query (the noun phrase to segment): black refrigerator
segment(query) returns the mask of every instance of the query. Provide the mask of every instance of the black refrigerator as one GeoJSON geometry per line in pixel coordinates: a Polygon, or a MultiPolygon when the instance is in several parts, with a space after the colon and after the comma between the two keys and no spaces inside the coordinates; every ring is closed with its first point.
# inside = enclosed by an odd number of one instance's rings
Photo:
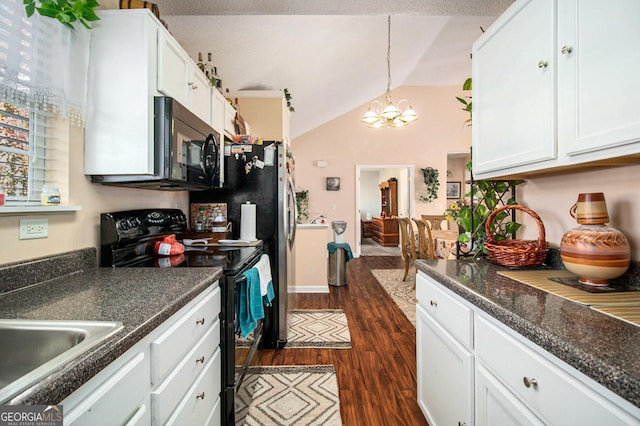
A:
{"type": "Polygon", "coordinates": [[[233,239],[240,239],[241,205],[248,202],[256,205],[256,238],[264,241],[264,253],[269,254],[274,290],[276,294],[271,307],[266,307],[262,338],[259,348],[283,348],[287,343],[289,316],[295,304],[295,295],[292,291],[294,275],[293,245],[295,240],[296,222],[297,217],[294,178],[294,160],[287,143],[276,141],[264,141],[262,145],[252,144],[224,144],[224,188],[190,192],[190,203],[227,203],[227,221],[232,224],[233,239]]]}

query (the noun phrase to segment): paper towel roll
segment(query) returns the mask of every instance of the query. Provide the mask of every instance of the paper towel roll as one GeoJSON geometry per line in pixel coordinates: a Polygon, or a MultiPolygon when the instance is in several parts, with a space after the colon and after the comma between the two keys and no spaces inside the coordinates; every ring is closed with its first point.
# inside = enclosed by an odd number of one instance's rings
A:
{"type": "Polygon", "coordinates": [[[252,242],[257,240],[256,237],[256,205],[249,202],[241,205],[241,212],[240,235],[240,239],[243,240],[252,242]]]}

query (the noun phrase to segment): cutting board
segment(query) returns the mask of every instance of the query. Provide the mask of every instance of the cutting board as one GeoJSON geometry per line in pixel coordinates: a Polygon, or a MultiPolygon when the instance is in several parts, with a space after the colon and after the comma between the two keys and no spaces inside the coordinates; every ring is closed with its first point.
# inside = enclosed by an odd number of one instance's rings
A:
{"type": "Polygon", "coordinates": [[[631,305],[636,304],[640,309],[640,291],[601,293],[592,293],[573,287],[552,281],[551,278],[578,279],[577,275],[565,270],[512,270],[507,271],[498,271],[498,274],[550,293],[584,305],[595,306],[620,305],[621,304],[631,305]]]}
{"type": "Polygon", "coordinates": [[[604,306],[592,306],[591,308],[595,310],[620,319],[624,320],[633,324],[640,326],[640,305],[626,305],[604,306]]]}
{"type": "Polygon", "coordinates": [[[592,293],[573,287],[552,281],[553,278],[573,279],[577,280],[578,276],[568,271],[560,270],[524,270],[522,271],[498,271],[498,274],[558,296],[588,306],[592,309],[636,325],[640,327],[640,291],[601,293],[592,293]]]}
{"type": "Polygon", "coordinates": [[[186,244],[187,246],[194,247],[250,247],[257,246],[262,240],[257,240],[253,242],[249,242],[241,241],[243,242],[225,243],[221,243],[214,241],[206,243],[202,242],[198,242],[190,244],[186,244]]]}

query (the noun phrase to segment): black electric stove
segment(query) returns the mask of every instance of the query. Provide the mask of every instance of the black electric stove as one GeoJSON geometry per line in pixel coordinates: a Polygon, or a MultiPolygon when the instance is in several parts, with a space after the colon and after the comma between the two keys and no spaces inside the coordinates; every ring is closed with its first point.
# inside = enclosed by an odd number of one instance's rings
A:
{"type": "Polygon", "coordinates": [[[164,268],[187,267],[222,267],[223,275],[219,283],[221,290],[221,361],[222,365],[221,424],[234,425],[234,403],[235,391],[239,387],[263,335],[262,323],[254,332],[249,352],[239,351],[243,358],[236,357],[235,345],[236,331],[235,323],[236,313],[236,294],[238,285],[246,278],[241,274],[255,266],[264,252],[262,240],[255,246],[242,247],[210,246],[186,246],[184,253],[171,256],[161,256],[155,253],[155,244],[170,235],[175,235],[176,240],[182,241],[187,231],[187,217],[180,209],[144,209],[105,213],[101,214],[101,238],[100,267],[153,267],[164,268]],[[236,374],[236,364],[243,366],[240,374],[236,374]]]}
{"type": "Polygon", "coordinates": [[[202,246],[186,246],[184,253],[172,256],[161,256],[154,253],[155,243],[162,240],[169,235],[175,235],[178,241],[182,240],[187,230],[187,216],[179,209],[144,209],[105,213],[101,214],[101,239],[100,266],[107,267],[221,267],[226,275],[235,275],[262,254],[262,245],[248,247],[202,246]]]}

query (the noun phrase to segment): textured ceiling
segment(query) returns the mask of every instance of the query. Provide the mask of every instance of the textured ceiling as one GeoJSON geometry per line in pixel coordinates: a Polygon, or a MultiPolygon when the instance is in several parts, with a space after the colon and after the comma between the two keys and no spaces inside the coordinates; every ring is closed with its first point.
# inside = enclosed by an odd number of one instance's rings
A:
{"type": "Polygon", "coordinates": [[[276,90],[286,88],[292,93],[295,110],[291,118],[291,134],[294,138],[383,95],[387,81],[386,60],[387,29],[386,14],[392,14],[391,40],[392,44],[391,63],[392,89],[399,86],[460,85],[471,73],[470,49],[472,44],[481,34],[481,27],[486,28],[511,4],[512,0],[480,0],[350,1],[320,0],[259,1],[251,0],[195,1],[156,0],[162,18],[168,25],[170,31],[192,57],[197,58],[198,52],[211,52],[224,86],[232,91],[252,89],[276,90]]]}

